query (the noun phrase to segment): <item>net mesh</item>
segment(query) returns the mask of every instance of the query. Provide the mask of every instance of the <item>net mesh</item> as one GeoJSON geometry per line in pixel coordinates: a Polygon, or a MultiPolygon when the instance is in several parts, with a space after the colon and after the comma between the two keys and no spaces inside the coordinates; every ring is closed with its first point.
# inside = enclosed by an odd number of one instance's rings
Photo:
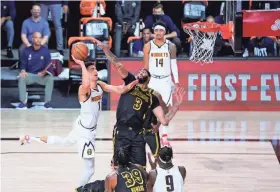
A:
{"type": "Polygon", "coordinates": [[[202,23],[188,23],[184,25],[184,31],[190,35],[191,39],[192,47],[190,60],[197,63],[213,63],[213,55],[215,43],[219,27],[220,26],[214,23],[206,23],[200,22],[202,23]]]}

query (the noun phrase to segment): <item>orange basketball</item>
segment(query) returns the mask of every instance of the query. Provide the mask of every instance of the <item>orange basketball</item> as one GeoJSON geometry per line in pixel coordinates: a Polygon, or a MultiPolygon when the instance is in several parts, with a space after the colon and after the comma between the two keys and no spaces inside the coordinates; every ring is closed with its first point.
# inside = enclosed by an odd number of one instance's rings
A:
{"type": "Polygon", "coordinates": [[[81,42],[79,42],[74,44],[73,44],[71,49],[71,53],[76,59],[80,60],[85,61],[88,56],[88,48],[86,44],[81,42]]]}

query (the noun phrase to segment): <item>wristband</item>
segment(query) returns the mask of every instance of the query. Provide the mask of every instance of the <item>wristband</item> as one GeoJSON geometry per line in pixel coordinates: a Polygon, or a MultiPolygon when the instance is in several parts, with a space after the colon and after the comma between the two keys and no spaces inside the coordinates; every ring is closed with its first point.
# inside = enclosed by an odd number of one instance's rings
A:
{"type": "Polygon", "coordinates": [[[161,129],[161,131],[162,135],[166,134],[167,136],[167,130],[168,126],[163,126],[162,124],[161,129]]]}

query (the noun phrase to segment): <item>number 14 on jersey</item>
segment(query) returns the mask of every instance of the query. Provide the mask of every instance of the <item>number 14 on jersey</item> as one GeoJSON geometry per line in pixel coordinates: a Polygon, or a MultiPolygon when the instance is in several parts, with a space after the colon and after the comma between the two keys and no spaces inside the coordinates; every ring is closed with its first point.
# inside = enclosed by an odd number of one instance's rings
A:
{"type": "Polygon", "coordinates": [[[156,67],[159,67],[160,64],[162,68],[163,66],[163,58],[156,58],[156,67]]]}

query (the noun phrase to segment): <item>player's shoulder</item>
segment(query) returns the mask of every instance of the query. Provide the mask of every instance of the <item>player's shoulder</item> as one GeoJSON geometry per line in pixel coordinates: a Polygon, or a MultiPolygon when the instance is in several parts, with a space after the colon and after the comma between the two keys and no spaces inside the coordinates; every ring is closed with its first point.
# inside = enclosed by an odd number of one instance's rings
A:
{"type": "Polygon", "coordinates": [[[150,41],[145,44],[143,49],[146,50],[150,50],[151,48],[151,44],[152,40],[150,41]]]}

